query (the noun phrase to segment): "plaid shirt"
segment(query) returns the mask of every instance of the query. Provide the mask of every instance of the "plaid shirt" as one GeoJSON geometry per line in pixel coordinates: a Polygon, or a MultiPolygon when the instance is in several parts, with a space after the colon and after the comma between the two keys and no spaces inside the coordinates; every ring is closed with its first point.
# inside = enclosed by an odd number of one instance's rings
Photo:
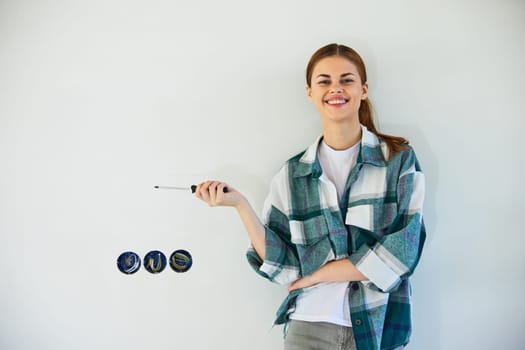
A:
{"type": "MultiPolygon", "coordinates": [[[[288,160],[272,180],[270,192],[265,202],[263,214],[266,236],[266,249],[264,262],[251,247],[247,253],[248,262],[261,276],[280,284],[288,284],[303,276],[311,274],[329,261],[348,258],[369,280],[360,282],[349,282],[350,316],[358,350],[389,349],[408,343],[411,331],[411,291],[409,279],[419,261],[426,235],[422,215],[424,192],[424,177],[412,147],[396,153],[387,161],[388,149],[385,143],[362,126],[361,148],[356,165],[349,175],[340,208],[335,187],[323,174],[317,155],[317,150],[321,137],[306,150],[288,160]]],[[[294,310],[299,289],[291,292],[278,309],[275,324],[285,324],[294,310]]]]}

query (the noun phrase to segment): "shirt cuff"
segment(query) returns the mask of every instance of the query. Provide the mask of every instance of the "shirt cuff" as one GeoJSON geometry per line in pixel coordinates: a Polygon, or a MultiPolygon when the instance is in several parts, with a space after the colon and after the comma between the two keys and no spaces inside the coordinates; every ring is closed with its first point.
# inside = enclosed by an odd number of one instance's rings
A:
{"type": "Polygon", "coordinates": [[[386,292],[392,289],[401,282],[399,276],[384,262],[379,257],[373,250],[368,248],[368,250],[363,256],[355,265],[358,270],[362,273],[375,285],[381,290],[386,292]]]}

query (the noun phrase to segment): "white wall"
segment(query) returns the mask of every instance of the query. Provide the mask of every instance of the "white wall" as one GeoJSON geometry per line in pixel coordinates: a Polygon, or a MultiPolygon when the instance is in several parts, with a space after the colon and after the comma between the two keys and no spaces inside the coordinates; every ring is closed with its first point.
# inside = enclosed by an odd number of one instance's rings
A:
{"type": "Polygon", "coordinates": [[[525,337],[520,328],[525,324],[523,236],[522,140],[524,121],[525,6],[522,1],[236,1],[56,1],[2,0],[0,6],[0,349],[142,349],[146,348],[225,349],[281,349],[281,329],[270,327],[285,290],[256,276],[245,262],[244,251],[249,242],[233,209],[207,207],[188,194],[153,191],[155,184],[185,185],[211,178],[222,178],[247,194],[259,211],[271,177],[286,158],[310,144],[320,131],[318,117],[304,96],[304,67],[313,50],[332,41],[354,46],[367,62],[371,95],[382,131],[408,137],[415,147],[427,177],[426,219],[428,239],[420,266],[413,277],[415,331],[409,349],[521,349],[525,337]],[[192,270],[182,275],[168,270],[154,276],[142,269],[131,277],[119,273],[115,261],[120,252],[131,249],[142,255],[155,248],[168,254],[179,248],[190,250],[195,260],[192,270]]]}

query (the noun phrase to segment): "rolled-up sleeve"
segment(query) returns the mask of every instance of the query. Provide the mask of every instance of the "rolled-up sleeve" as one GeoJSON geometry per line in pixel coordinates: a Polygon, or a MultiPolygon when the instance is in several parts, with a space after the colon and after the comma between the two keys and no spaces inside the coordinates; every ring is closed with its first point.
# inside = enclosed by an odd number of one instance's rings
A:
{"type": "Polygon", "coordinates": [[[287,284],[292,282],[300,277],[299,261],[297,255],[297,250],[291,240],[289,221],[287,214],[289,206],[289,191],[287,171],[287,165],[284,165],[279,172],[272,180],[269,194],[266,199],[264,205],[262,219],[265,230],[265,260],[261,259],[252,246],[249,247],[246,256],[251,267],[261,276],[279,284],[287,284]]]}
{"type": "Polygon", "coordinates": [[[389,292],[397,288],[403,280],[412,274],[419,261],[426,237],[426,233],[422,214],[425,188],[424,176],[421,170],[419,163],[413,150],[410,148],[402,155],[403,159],[397,184],[397,201],[398,209],[396,217],[384,236],[372,247],[364,244],[348,258],[368,279],[370,283],[383,292],[389,292]]]}

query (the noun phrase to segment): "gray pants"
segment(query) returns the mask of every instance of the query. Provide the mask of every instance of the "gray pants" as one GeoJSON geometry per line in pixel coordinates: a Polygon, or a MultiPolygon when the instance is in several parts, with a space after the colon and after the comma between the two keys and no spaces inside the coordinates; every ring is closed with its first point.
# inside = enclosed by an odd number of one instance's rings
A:
{"type": "MultiPolygon", "coordinates": [[[[352,328],[324,322],[308,322],[296,320],[290,320],[287,326],[284,345],[284,350],[356,350],[356,345],[352,328]]],[[[405,347],[399,347],[395,350],[401,350],[405,347]]]]}

